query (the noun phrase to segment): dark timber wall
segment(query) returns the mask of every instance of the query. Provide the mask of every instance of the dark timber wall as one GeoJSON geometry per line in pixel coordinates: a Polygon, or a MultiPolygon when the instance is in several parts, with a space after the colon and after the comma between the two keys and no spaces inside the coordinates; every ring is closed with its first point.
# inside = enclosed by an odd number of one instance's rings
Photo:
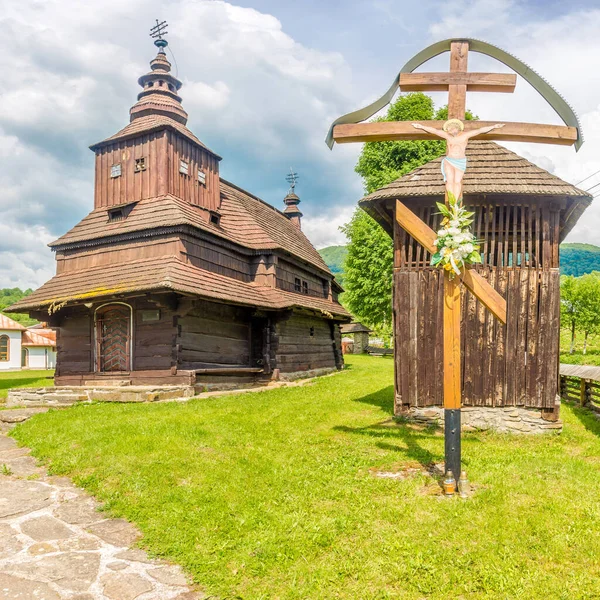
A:
{"type": "Polygon", "coordinates": [[[277,337],[276,346],[273,350],[277,367],[281,372],[288,373],[315,369],[341,367],[341,340],[339,334],[339,326],[327,320],[316,317],[293,314],[288,318],[280,321],[276,324],[277,337]]]}
{"type": "Polygon", "coordinates": [[[233,366],[250,366],[250,349],[251,345],[250,328],[250,310],[245,308],[200,301],[196,301],[192,310],[184,316],[178,318],[178,367],[182,369],[196,369],[233,366]]]}
{"type": "MultiPolygon", "coordinates": [[[[479,202],[467,199],[466,203],[475,213],[475,236],[482,241],[483,266],[477,268],[507,300],[508,325],[502,326],[465,288],[461,287],[462,309],[461,339],[463,404],[469,406],[521,406],[554,409],[558,387],[559,335],[559,205],[542,199],[538,202],[488,200],[479,202]]],[[[443,357],[442,318],[443,277],[441,271],[428,267],[430,255],[396,224],[394,231],[394,301],[396,372],[396,412],[400,413],[404,406],[442,405],[443,357]]],[[[432,202],[420,201],[406,204],[435,230],[439,228],[439,216],[432,202]]]]}

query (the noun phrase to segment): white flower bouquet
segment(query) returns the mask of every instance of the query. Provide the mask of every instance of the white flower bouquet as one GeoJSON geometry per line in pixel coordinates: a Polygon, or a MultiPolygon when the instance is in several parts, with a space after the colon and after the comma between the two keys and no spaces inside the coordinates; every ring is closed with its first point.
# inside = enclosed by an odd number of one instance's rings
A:
{"type": "Polygon", "coordinates": [[[448,271],[451,278],[461,274],[461,269],[466,265],[481,263],[481,257],[478,243],[471,232],[474,213],[466,210],[460,201],[456,199],[452,193],[448,192],[448,206],[442,203],[437,203],[440,212],[444,217],[441,223],[442,227],[437,233],[437,237],[434,242],[437,252],[431,257],[431,265],[448,271]]]}

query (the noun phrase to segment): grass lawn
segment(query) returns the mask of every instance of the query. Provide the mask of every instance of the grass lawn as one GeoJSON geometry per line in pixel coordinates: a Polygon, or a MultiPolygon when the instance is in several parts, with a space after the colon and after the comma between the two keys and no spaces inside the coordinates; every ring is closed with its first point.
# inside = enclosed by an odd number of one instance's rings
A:
{"type": "Polygon", "coordinates": [[[395,471],[402,466],[443,461],[443,436],[432,429],[419,430],[392,421],[392,359],[351,356],[348,371],[321,379],[309,386],[178,403],[145,405],[91,404],[38,415],[14,429],[13,435],[48,463],[53,473],[69,475],[106,503],[111,514],[133,520],[144,533],[143,545],[154,553],[180,563],[206,591],[221,598],[264,599],[540,599],[600,598],[600,423],[586,411],[568,405],[563,408],[565,430],[561,436],[523,437],[487,433],[465,434],[463,454],[468,474],[478,489],[472,500],[446,499],[434,493],[439,488],[424,474],[403,480],[375,478],[372,470],[395,471]]]}
{"type": "Polygon", "coordinates": [[[54,370],[25,370],[21,371],[0,372],[0,402],[7,397],[8,390],[12,388],[33,387],[48,387],[54,385],[53,376],[54,378],[54,370]]]}
{"type": "Polygon", "coordinates": [[[600,334],[595,334],[588,336],[588,341],[586,354],[583,354],[583,334],[578,332],[575,339],[574,354],[569,353],[570,347],[571,333],[568,328],[562,328],[560,345],[561,353],[560,359],[562,363],[571,364],[582,364],[600,366],[600,334]]]}

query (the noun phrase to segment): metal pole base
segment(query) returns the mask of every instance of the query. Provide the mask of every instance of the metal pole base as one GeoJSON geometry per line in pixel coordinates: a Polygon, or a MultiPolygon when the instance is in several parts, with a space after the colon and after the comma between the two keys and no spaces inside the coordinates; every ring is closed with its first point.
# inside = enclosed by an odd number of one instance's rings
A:
{"type": "Polygon", "coordinates": [[[451,470],[456,481],[458,481],[461,473],[461,409],[445,409],[445,471],[451,470]]]}

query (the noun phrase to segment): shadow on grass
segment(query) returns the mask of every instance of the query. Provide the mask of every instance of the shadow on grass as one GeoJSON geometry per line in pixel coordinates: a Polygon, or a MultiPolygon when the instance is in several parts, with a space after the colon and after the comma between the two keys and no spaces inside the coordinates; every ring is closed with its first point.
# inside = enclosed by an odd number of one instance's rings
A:
{"type": "Polygon", "coordinates": [[[586,429],[600,438],[600,423],[594,411],[588,408],[583,408],[575,404],[567,403],[563,401],[563,404],[570,406],[574,414],[586,429]]]}
{"type": "Polygon", "coordinates": [[[393,415],[394,403],[394,385],[389,385],[373,393],[354,400],[356,402],[360,402],[372,405],[380,408],[391,415],[393,415]]]}
{"type": "MultiPolygon", "coordinates": [[[[443,459],[442,455],[437,455],[422,447],[419,441],[424,440],[429,440],[440,435],[435,428],[416,429],[412,428],[405,423],[397,422],[391,419],[386,420],[362,427],[337,426],[332,429],[336,431],[373,438],[374,445],[383,450],[400,453],[407,458],[419,462],[422,466],[427,468],[433,463],[443,459]]],[[[355,401],[373,405],[383,410],[393,416],[394,385],[390,385],[363,397],[355,399],[355,401]]]]}

